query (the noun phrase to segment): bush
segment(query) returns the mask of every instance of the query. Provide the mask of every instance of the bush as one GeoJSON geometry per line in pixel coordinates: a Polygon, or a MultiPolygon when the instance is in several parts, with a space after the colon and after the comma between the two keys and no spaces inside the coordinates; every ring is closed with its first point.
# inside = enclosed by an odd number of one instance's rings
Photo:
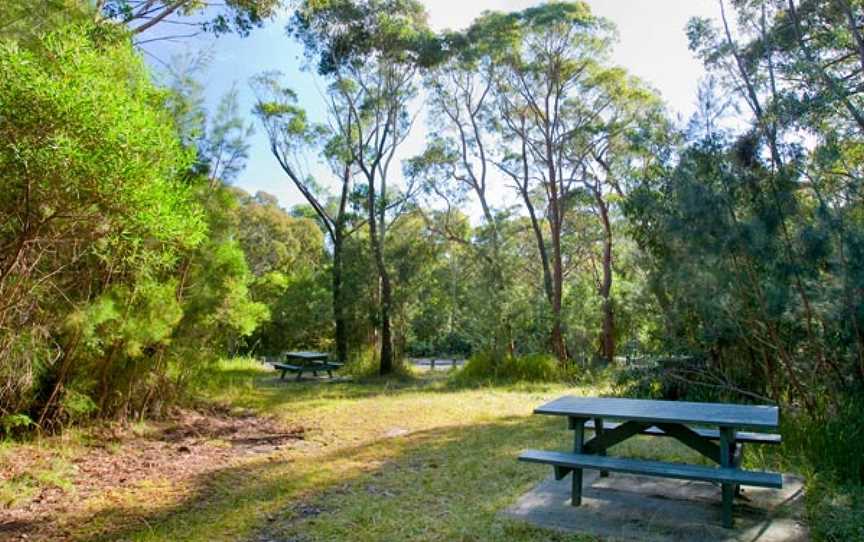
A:
{"type": "Polygon", "coordinates": [[[560,363],[553,355],[538,353],[519,356],[505,355],[499,362],[491,352],[485,351],[472,355],[466,364],[458,374],[458,379],[469,380],[498,379],[508,381],[543,382],[560,381],[563,377],[563,373],[560,363]]]}
{"type": "Polygon", "coordinates": [[[864,487],[852,485],[835,486],[819,482],[810,481],[807,487],[807,512],[812,536],[814,540],[838,541],[845,540],[864,540],[864,487]]]}
{"type": "Polygon", "coordinates": [[[13,432],[19,429],[26,429],[33,425],[33,421],[29,416],[22,414],[8,414],[10,415],[0,416],[0,429],[2,429],[2,434],[7,437],[12,435],[13,432]]]}
{"type": "MultiPolygon", "coordinates": [[[[349,353],[347,363],[339,371],[339,375],[350,376],[356,379],[360,379],[378,377],[380,368],[379,353],[377,348],[373,346],[363,346],[349,353]]],[[[394,364],[394,375],[406,375],[409,371],[407,366],[402,361],[397,359],[394,364]]]]}
{"type": "Polygon", "coordinates": [[[348,359],[344,367],[340,370],[340,374],[357,378],[364,378],[377,375],[379,371],[379,365],[376,347],[371,346],[364,346],[348,354],[348,359]]]}
{"type": "Polygon", "coordinates": [[[417,339],[409,342],[405,352],[410,356],[415,357],[430,357],[435,356],[460,357],[469,355],[471,352],[471,344],[468,338],[461,333],[452,332],[445,335],[425,340],[421,340],[417,339]]]}
{"type": "Polygon", "coordinates": [[[165,366],[160,355],[182,310],[177,306],[178,288],[173,279],[180,255],[198,245],[206,234],[202,211],[183,175],[193,163],[193,150],[182,146],[171,114],[164,106],[168,93],[152,84],[147,67],[122,30],[109,25],[86,25],[61,28],[40,38],[38,46],[22,47],[7,41],[0,43],[0,240],[4,272],[0,273],[0,289],[4,294],[0,318],[0,381],[9,382],[0,391],[0,412],[26,414],[45,431],[90,416],[96,407],[104,414],[126,411],[141,383],[165,366]]]}
{"type": "Polygon", "coordinates": [[[480,380],[489,378],[493,378],[497,375],[495,358],[489,351],[483,351],[474,354],[468,360],[464,366],[457,374],[458,378],[462,380],[480,380]]]}

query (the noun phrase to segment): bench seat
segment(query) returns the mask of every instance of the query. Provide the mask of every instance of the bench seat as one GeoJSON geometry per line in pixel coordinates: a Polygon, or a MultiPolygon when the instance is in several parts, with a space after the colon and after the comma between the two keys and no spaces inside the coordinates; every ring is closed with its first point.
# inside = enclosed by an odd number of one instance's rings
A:
{"type": "Polygon", "coordinates": [[[298,366],[289,364],[281,363],[272,363],[273,367],[280,370],[284,371],[297,372],[303,370],[303,367],[298,366]]]}
{"type": "MultiPolygon", "coordinates": [[[[736,432],[735,439],[739,442],[776,445],[782,443],[782,437],[778,434],[747,432],[736,432]]],[[[720,440],[719,430],[715,429],[692,428],[692,430],[701,436],[713,440],[720,440]]],[[[642,432],[642,434],[657,436],[669,436],[658,427],[650,427],[642,432]]],[[[617,428],[620,424],[616,423],[604,422],[603,426],[604,430],[611,430],[617,428]]],[[[588,420],[585,424],[585,428],[595,430],[594,420],[588,420]]]]}
{"type": "Polygon", "coordinates": [[[774,472],[746,471],[737,469],[641,460],[562,452],[533,450],[527,450],[519,456],[520,461],[553,465],[556,471],[556,478],[560,479],[574,469],[587,469],[619,472],[643,475],[741,485],[774,488],[782,488],[782,475],[774,472]]]}
{"type": "Polygon", "coordinates": [[[272,363],[273,367],[281,372],[280,379],[284,379],[287,372],[297,373],[297,381],[301,379],[303,372],[311,372],[316,375],[319,372],[327,372],[332,379],[332,371],[340,368],[344,364],[332,362],[325,362],[302,365],[297,365],[278,362],[272,363]]]}

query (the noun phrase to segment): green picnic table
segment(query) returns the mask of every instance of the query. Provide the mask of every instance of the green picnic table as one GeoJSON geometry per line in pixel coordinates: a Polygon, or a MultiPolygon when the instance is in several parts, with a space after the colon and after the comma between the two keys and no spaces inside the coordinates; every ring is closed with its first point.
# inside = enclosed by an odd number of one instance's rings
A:
{"type": "Polygon", "coordinates": [[[297,374],[296,380],[300,380],[302,376],[303,372],[312,372],[314,377],[319,372],[326,372],[331,379],[333,376],[332,371],[342,367],[343,364],[329,361],[329,354],[321,352],[309,351],[290,351],[283,354],[285,362],[277,362],[273,363],[274,368],[281,371],[280,379],[284,379],[287,373],[291,372],[297,374]]]}
{"type": "Polygon", "coordinates": [[[571,501],[572,506],[581,506],[583,469],[599,470],[602,477],[611,471],[652,476],[713,482],[722,486],[722,522],[724,527],[732,528],[733,499],[742,485],[775,488],[782,488],[782,475],[778,473],[743,470],[741,464],[745,443],[766,444],[779,444],[782,438],[778,434],[748,431],[777,430],[779,423],[779,409],[774,406],[769,406],[565,396],[538,407],[534,414],[565,416],[568,420],[568,426],[574,433],[573,452],[526,450],[518,460],[552,465],[557,481],[572,474],[571,501]],[[612,446],[639,434],[673,438],[716,463],[717,467],[614,457],[607,457],[607,450],[612,446]],[[585,441],[585,429],[593,429],[595,437],[585,441]]]}

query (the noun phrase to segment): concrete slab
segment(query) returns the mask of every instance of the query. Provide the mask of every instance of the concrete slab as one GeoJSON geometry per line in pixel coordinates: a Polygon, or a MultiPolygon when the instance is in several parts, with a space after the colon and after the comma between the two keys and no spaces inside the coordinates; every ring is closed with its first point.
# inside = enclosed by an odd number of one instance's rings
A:
{"type": "Polygon", "coordinates": [[[810,540],[803,522],[803,480],[798,476],[784,475],[784,489],[743,488],[743,498],[736,499],[734,514],[736,528],[729,530],[721,526],[720,488],[712,483],[675,480],[613,473],[608,478],[601,478],[596,471],[585,471],[582,507],[570,506],[570,476],[558,482],[552,476],[524,495],[511,507],[503,512],[506,517],[522,520],[541,527],[596,536],[604,540],[703,542],[711,541],[796,542],[810,540]]]}

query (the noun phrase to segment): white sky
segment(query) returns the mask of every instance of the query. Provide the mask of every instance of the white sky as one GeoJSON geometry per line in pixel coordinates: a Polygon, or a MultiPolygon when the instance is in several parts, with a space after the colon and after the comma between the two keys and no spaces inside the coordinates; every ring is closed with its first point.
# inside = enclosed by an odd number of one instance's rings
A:
{"type": "MultiPolygon", "coordinates": [[[[671,111],[686,117],[693,113],[697,85],[704,72],[701,65],[689,52],[684,28],[689,18],[695,16],[716,17],[719,9],[715,0],[586,0],[594,13],[610,19],[617,27],[620,40],[613,51],[613,61],[644,80],[660,92],[671,111]]],[[[249,77],[266,70],[281,70],[313,118],[322,114],[322,103],[316,82],[310,73],[300,71],[300,48],[284,35],[284,18],[254,31],[247,39],[229,35],[216,39],[205,37],[193,40],[191,48],[212,48],[214,60],[205,79],[208,104],[213,108],[219,97],[236,84],[240,94],[242,111],[250,111],[253,103],[252,93],[248,86],[249,77]]],[[[262,128],[256,127],[248,166],[235,183],[249,192],[263,190],[277,196],[283,206],[288,207],[304,202],[302,196],[291,184],[271,155],[262,128]]],[[[430,23],[436,30],[463,28],[485,10],[516,11],[542,2],[535,0],[426,0],[430,23]]],[[[403,159],[421,152],[425,144],[426,126],[420,119],[399,153],[403,159]]],[[[164,42],[155,44],[148,50],[164,60],[180,50],[176,45],[164,42]]],[[[395,164],[394,172],[402,168],[395,164]]]]}

